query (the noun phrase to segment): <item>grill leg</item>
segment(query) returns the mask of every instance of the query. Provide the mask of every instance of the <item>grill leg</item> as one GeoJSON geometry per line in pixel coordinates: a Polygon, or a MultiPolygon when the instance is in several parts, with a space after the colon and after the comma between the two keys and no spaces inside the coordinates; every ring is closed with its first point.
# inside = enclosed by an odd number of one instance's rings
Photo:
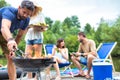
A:
{"type": "Polygon", "coordinates": [[[21,77],[20,75],[20,80],[22,80],[23,76],[24,76],[25,72],[22,72],[21,77]]]}
{"type": "Polygon", "coordinates": [[[37,74],[37,80],[42,80],[40,71],[38,71],[37,74]]]}

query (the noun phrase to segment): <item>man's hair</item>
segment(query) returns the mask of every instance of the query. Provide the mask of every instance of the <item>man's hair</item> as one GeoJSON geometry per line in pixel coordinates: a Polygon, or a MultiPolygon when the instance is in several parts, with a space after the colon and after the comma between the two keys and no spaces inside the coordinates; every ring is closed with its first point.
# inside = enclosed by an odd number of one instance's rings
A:
{"type": "Polygon", "coordinates": [[[79,32],[78,35],[80,36],[83,35],[81,36],[86,37],[85,33],[83,32],[79,32]]]}
{"type": "Polygon", "coordinates": [[[27,0],[23,0],[21,4],[22,9],[23,8],[26,8],[32,11],[33,11],[35,7],[32,1],[27,0]]]}

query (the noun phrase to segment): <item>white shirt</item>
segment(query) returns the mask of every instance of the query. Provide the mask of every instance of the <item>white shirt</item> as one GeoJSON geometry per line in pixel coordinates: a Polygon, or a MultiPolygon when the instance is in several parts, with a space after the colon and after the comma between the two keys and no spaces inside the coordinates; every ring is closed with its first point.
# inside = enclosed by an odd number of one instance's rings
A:
{"type": "MultiPolygon", "coordinates": [[[[37,31],[36,33],[33,28],[29,28],[27,32],[25,37],[25,41],[28,40],[41,39],[43,39],[43,32],[37,31]]],[[[41,23],[45,23],[44,17],[42,13],[41,13],[35,17],[31,19],[29,25],[31,24],[35,25],[33,24],[41,23]]]]}
{"type": "Polygon", "coordinates": [[[43,39],[43,32],[37,31],[36,33],[33,28],[29,28],[27,34],[26,32],[25,41],[30,40],[39,39],[43,39]]]}

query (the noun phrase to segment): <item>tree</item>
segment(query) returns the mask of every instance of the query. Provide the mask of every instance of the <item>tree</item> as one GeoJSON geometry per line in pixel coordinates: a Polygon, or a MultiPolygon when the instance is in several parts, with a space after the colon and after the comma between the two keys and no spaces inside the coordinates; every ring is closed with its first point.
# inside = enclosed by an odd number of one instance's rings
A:
{"type": "Polygon", "coordinates": [[[10,5],[11,4],[6,3],[5,0],[0,0],[0,8],[2,8],[2,7],[10,5]]]}
{"type": "Polygon", "coordinates": [[[63,26],[67,26],[68,28],[75,27],[80,28],[80,23],[78,17],[74,15],[75,16],[67,17],[65,18],[63,22],[63,26]]]}
{"type": "Polygon", "coordinates": [[[52,28],[53,20],[49,17],[45,17],[45,21],[47,25],[48,23],[49,27],[47,28],[51,29],[52,28]]]}
{"type": "Polygon", "coordinates": [[[57,40],[56,36],[55,35],[52,31],[49,30],[49,31],[44,32],[44,41],[45,45],[47,42],[47,44],[50,43],[51,44],[55,44],[57,40]]]}
{"type": "Polygon", "coordinates": [[[71,52],[76,52],[78,50],[79,42],[77,38],[77,35],[70,35],[70,34],[66,36],[65,41],[66,45],[69,50],[69,54],[71,52]]]}
{"type": "Polygon", "coordinates": [[[74,16],[71,17],[72,25],[73,26],[78,27],[76,28],[80,28],[80,23],[78,17],[74,15],[74,16]]]}
{"type": "Polygon", "coordinates": [[[52,32],[55,33],[56,33],[60,34],[61,26],[61,22],[59,21],[55,21],[55,22],[51,28],[52,32]]]}
{"type": "Polygon", "coordinates": [[[85,34],[88,34],[89,33],[90,35],[91,31],[90,33],[91,29],[92,29],[90,24],[88,22],[85,26],[84,30],[85,34]]]}
{"type": "Polygon", "coordinates": [[[67,26],[67,28],[71,28],[72,26],[72,20],[68,17],[66,18],[65,18],[63,22],[63,26],[67,26]]]}

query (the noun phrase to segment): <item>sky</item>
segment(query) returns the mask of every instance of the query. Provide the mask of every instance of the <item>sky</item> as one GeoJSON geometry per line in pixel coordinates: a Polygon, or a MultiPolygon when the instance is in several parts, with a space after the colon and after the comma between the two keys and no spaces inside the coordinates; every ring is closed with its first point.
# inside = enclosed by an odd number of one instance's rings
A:
{"type": "MultiPolygon", "coordinates": [[[[70,17],[74,15],[78,16],[81,26],[82,27],[84,27],[86,23],[88,23],[93,27],[97,27],[99,23],[101,18],[105,19],[106,20],[115,20],[119,15],[120,17],[120,0],[33,0],[31,1],[36,1],[43,9],[42,13],[43,13],[45,17],[49,17],[53,20],[58,20],[63,21],[66,17],[70,17]]],[[[22,0],[4,0],[7,2],[12,5],[12,6],[17,8],[22,0]]]]}

